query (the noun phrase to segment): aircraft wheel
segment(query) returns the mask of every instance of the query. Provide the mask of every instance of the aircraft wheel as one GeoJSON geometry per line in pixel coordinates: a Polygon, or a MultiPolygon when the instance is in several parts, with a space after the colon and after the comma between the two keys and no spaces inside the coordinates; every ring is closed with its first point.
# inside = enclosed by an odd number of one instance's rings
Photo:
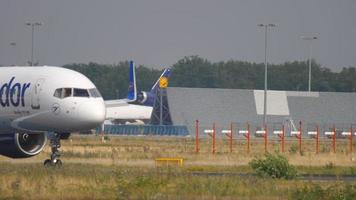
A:
{"type": "Polygon", "coordinates": [[[44,166],[47,167],[48,167],[52,166],[52,163],[50,159],[46,159],[44,162],[44,166]]]}
{"type": "Polygon", "coordinates": [[[58,160],[53,164],[58,168],[62,167],[62,161],[60,159],[56,159],[58,160]]]}

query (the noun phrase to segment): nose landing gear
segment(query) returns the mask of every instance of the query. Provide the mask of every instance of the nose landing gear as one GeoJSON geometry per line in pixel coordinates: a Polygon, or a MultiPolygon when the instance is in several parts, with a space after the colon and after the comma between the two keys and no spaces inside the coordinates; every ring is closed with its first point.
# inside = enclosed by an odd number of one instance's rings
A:
{"type": "Polygon", "coordinates": [[[61,147],[60,140],[60,134],[58,133],[53,133],[49,135],[50,137],[50,139],[51,153],[52,151],[50,159],[46,159],[44,162],[44,166],[47,167],[61,167],[62,165],[62,161],[58,158],[60,157],[60,153],[58,149],[61,147]]]}

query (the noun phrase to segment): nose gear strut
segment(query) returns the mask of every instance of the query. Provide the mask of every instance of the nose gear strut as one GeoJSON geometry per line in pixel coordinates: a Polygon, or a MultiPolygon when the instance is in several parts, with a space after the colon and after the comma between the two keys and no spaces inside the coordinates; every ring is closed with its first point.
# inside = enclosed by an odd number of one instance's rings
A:
{"type": "Polygon", "coordinates": [[[51,133],[49,135],[51,150],[52,153],[51,154],[50,159],[46,159],[44,162],[44,166],[49,167],[53,166],[57,167],[61,167],[62,165],[62,161],[58,158],[60,157],[60,153],[58,149],[61,147],[60,140],[60,134],[58,133],[51,133]]]}

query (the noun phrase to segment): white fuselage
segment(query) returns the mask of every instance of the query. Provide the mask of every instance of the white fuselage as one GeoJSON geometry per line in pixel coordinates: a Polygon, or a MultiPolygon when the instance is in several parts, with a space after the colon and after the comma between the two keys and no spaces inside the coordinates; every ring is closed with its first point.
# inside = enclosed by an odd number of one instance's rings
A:
{"type": "Polygon", "coordinates": [[[124,100],[108,100],[110,101],[105,101],[106,107],[106,119],[111,120],[146,120],[150,119],[153,108],[150,106],[139,105],[131,104],[128,103],[124,100]]]}
{"type": "Polygon", "coordinates": [[[105,107],[103,99],[97,91],[95,86],[90,80],[80,73],[60,67],[0,67],[0,133],[22,132],[44,132],[48,131],[61,132],[68,132],[86,130],[94,128],[102,123],[105,117],[105,107]],[[92,95],[89,91],[97,92],[98,95],[92,95]],[[85,90],[90,95],[86,95],[85,90]]]}

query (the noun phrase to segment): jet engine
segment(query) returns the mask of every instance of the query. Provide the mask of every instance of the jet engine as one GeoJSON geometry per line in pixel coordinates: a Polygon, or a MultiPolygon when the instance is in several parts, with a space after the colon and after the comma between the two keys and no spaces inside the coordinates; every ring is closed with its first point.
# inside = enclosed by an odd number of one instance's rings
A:
{"type": "Polygon", "coordinates": [[[0,154],[11,158],[25,158],[34,156],[40,153],[43,149],[47,141],[47,137],[45,133],[13,133],[11,134],[0,134],[0,154]]]}
{"type": "Polygon", "coordinates": [[[155,96],[156,95],[150,92],[148,92],[140,91],[139,93],[138,91],[137,98],[137,104],[144,105],[152,106],[154,102],[155,96]]]}
{"type": "Polygon", "coordinates": [[[147,101],[148,97],[147,93],[143,91],[139,91],[141,92],[138,92],[137,97],[137,101],[139,104],[143,104],[147,101]]]}

